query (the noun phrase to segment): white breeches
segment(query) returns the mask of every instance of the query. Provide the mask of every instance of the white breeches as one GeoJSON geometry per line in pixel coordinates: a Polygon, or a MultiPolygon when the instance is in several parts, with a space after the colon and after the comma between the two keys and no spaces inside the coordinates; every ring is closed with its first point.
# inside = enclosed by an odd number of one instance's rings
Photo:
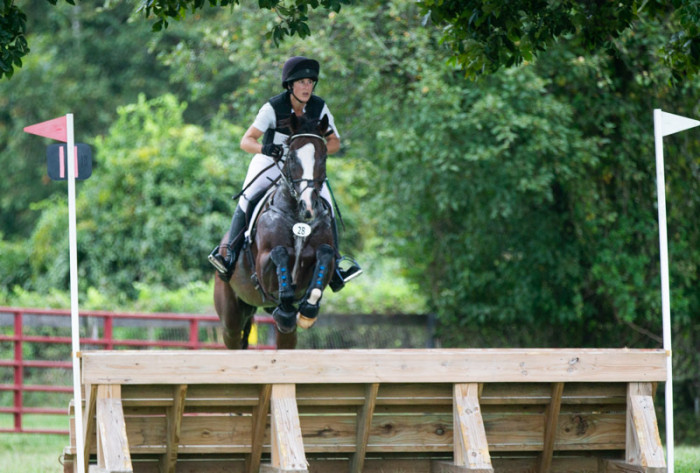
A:
{"type": "MultiPolygon", "coordinates": [[[[244,183],[245,193],[241,196],[238,204],[243,211],[246,212],[251,198],[268,187],[273,180],[280,176],[280,167],[272,165],[274,161],[271,157],[261,154],[255,154],[250,163],[244,183]],[[270,167],[265,172],[261,172],[268,167],[270,167]]],[[[321,190],[321,197],[325,199],[329,204],[332,203],[330,193],[325,183],[324,184],[321,190]]],[[[330,205],[333,216],[334,216],[333,206],[330,205]]]]}

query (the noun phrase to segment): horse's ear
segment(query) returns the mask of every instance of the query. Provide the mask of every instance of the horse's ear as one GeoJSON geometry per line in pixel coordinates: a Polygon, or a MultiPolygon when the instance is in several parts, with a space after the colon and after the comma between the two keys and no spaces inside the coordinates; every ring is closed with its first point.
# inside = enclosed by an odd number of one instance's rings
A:
{"type": "Polygon", "coordinates": [[[296,133],[300,126],[300,120],[295,113],[291,113],[289,120],[289,127],[293,135],[296,133]]]}
{"type": "Polygon", "coordinates": [[[329,125],[329,120],[328,115],[324,115],[321,119],[318,125],[318,129],[319,133],[321,136],[325,136],[327,130],[329,125]]]}

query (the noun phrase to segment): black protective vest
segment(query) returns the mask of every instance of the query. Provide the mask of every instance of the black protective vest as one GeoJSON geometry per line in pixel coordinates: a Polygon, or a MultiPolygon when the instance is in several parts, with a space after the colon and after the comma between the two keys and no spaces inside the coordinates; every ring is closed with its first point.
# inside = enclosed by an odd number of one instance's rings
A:
{"type": "MultiPolygon", "coordinates": [[[[292,112],[291,95],[286,91],[271,98],[269,101],[275,112],[276,118],[276,129],[271,128],[266,131],[263,138],[263,144],[272,143],[276,132],[284,134],[288,136],[291,135],[291,130],[287,127],[288,120],[292,112]]],[[[325,100],[313,94],[305,106],[304,116],[313,120],[319,120],[325,104],[325,100]]],[[[333,130],[328,129],[327,135],[333,133],[333,130]]]]}

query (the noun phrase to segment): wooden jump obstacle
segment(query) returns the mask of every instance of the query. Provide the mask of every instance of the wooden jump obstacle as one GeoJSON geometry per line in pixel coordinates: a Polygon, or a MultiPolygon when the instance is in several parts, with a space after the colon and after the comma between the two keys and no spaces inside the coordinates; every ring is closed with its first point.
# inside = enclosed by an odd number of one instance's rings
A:
{"type": "MultiPolygon", "coordinates": [[[[83,383],[85,393],[84,428],[86,472],[95,473],[258,473],[393,472],[397,473],[584,472],[667,472],[653,404],[656,383],[666,380],[666,353],[661,350],[592,349],[435,349],[431,350],[317,350],[233,352],[225,351],[99,351],[82,353],[83,383]]],[[[72,421],[71,445],[64,450],[65,473],[77,472],[74,425],[72,421]]]]}

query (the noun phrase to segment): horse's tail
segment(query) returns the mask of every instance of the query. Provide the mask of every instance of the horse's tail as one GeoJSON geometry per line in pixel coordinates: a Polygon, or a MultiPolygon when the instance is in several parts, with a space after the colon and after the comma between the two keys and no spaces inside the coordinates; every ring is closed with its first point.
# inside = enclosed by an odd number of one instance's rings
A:
{"type": "Polygon", "coordinates": [[[252,328],[253,322],[254,317],[252,315],[247,318],[245,325],[243,329],[241,340],[241,349],[247,349],[249,345],[249,336],[252,328]]]}

